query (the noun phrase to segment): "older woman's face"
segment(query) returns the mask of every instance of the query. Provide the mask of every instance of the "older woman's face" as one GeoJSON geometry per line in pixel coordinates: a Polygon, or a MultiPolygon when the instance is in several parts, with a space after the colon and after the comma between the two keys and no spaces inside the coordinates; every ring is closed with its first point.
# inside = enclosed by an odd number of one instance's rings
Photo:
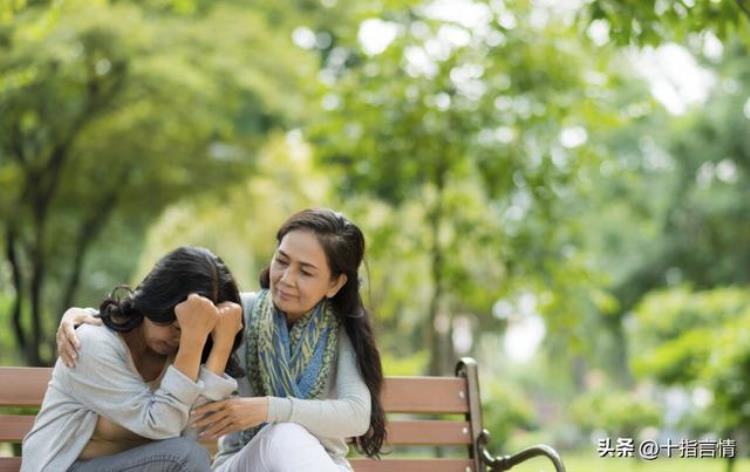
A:
{"type": "Polygon", "coordinates": [[[286,314],[289,322],[294,321],[309,311],[325,297],[333,297],[346,281],[346,275],[342,274],[332,279],[331,272],[324,250],[313,231],[295,230],[286,234],[282,239],[273,257],[270,267],[270,289],[273,301],[277,308],[286,314]]]}

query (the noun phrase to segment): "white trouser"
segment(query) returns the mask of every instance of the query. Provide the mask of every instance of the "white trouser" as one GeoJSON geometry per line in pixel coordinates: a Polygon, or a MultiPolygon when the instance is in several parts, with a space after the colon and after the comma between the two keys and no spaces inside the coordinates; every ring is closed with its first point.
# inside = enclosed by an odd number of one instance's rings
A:
{"type": "Polygon", "coordinates": [[[318,439],[303,427],[295,423],[279,423],[266,426],[243,448],[216,468],[215,472],[343,472],[352,471],[346,465],[336,464],[320,443],[318,439]]]}

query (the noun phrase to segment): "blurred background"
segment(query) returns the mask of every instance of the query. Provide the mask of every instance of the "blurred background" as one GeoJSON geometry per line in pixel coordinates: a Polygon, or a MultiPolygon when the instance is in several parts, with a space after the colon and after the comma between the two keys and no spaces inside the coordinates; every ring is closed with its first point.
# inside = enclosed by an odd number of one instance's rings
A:
{"type": "MultiPolygon", "coordinates": [[[[116,283],[136,283],[162,254],[181,244],[205,245],[226,260],[244,290],[257,290],[257,275],[273,254],[275,231],[288,214],[313,205],[337,208],[361,226],[368,240],[365,299],[373,312],[386,375],[450,375],[458,357],[470,355],[479,361],[485,424],[491,431],[493,451],[507,453],[541,441],[556,446],[572,471],[750,471],[749,461],[598,458],[598,438],[737,440],[737,456],[747,456],[750,439],[750,63],[748,59],[750,2],[719,0],[596,1],[406,0],[55,0],[1,0],[0,17],[0,365],[51,365],[55,360],[54,330],[66,306],[95,306],[116,283]]],[[[542,460],[519,470],[550,470],[542,460]]]]}

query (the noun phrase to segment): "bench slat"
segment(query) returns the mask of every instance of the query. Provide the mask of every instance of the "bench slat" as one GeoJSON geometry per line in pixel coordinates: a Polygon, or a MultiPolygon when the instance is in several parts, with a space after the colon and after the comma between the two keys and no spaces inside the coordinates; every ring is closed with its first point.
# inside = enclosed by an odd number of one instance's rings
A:
{"type": "MultiPolygon", "coordinates": [[[[379,461],[357,458],[350,461],[353,467],[356,472],[461,472],[474,471],[473,462],[468,459],[387,459],[379,461]]],[[[14,457],[12,458],[0,458],[0,472],[16,472],[20,469],[21,457],[14,457]]]]}
{"type": "Polygon", "coordinates": [[[364,458],[350,459],[355,472],[463,472],[474,471],[473,461],[469,459],[384,459],[379,461],[364,458]]]}
{"type": "Polygon", "coordinates": [[[388,444],[395,445],[471,445],[470,424],[466,421],[415,420],[396,420],[387,423],[388,434],[387,439],[388,444]]]}
{"type": "Polygon", "coordinates": [[[21,458],[19,457],[0,458],[0,472],[18,472],[20,468],[21,462],[21,458]]]}
{"type": "MultiPolygon", "coordinates": [[[[467,413],[468,409],[466,380],[462,378],[418,377],[390,377],[385,379],[382,399],[386,412],[415,413],[467,413]]],[[[0,372],[0,385],[14,385],[14,389],[0,389],[0,405],[11,406],[37,406],[41,404],[52,370],[48,368],[27,368],[1,367],[0,372]]]]}
{"type": "Polygon", "coordinates": [[[0,405],[5,406],[40,406],[47,388],[52,372],[51,368],[6,367],[5,367],[0,367],[0,385],[12,385],[14,388],[4,388],[0,389],[0,405]]]}
{"type": "MultiPolygon", "coordinates": [[[[388,432],[388,443],[394,445],[459,445],[471,443],[469,423],[464,421],[413,420],[392,421],[387,424],[388,432]]],[[[33,425],[34,416],[26,415],[0,415],[0,441],[20,442],[33,425]]]]}
{"type": "Polygon", "coordinates": [[[391,377],[385,379],[382,395],[382,401],[386,412],[399,413],[468,413],[469,409],[467,397],[467,383],[465,378],[417,377],[391,377]]]}
{"type": "Polygon", "coordinates": [[[16,442],[20,442],[33,425],[35,417],[28,415],[0,415],[0,441],[16,442]]]}

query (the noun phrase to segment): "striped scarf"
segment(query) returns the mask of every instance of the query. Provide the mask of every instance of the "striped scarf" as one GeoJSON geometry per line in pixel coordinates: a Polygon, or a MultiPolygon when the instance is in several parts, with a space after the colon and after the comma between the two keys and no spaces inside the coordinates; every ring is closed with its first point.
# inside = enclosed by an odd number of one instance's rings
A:
{"type": "MultiPolygon", "coordinates": [[[[269,290],[261,290],[255,302],[245,332],[247,377],[256,395],[261,396],[290,397],[305,399],[318,399],[323,395],[330,371],[335,360],[337,349],[339,322],[332,311],[330,304],[325,299],[295,322],[292,327],[288,329],[285,315],[277,310],[273,304],[269,290]]],[[[248,443],[265,424],[245,430],[241,435],[243,445],[248,443]]]]}

